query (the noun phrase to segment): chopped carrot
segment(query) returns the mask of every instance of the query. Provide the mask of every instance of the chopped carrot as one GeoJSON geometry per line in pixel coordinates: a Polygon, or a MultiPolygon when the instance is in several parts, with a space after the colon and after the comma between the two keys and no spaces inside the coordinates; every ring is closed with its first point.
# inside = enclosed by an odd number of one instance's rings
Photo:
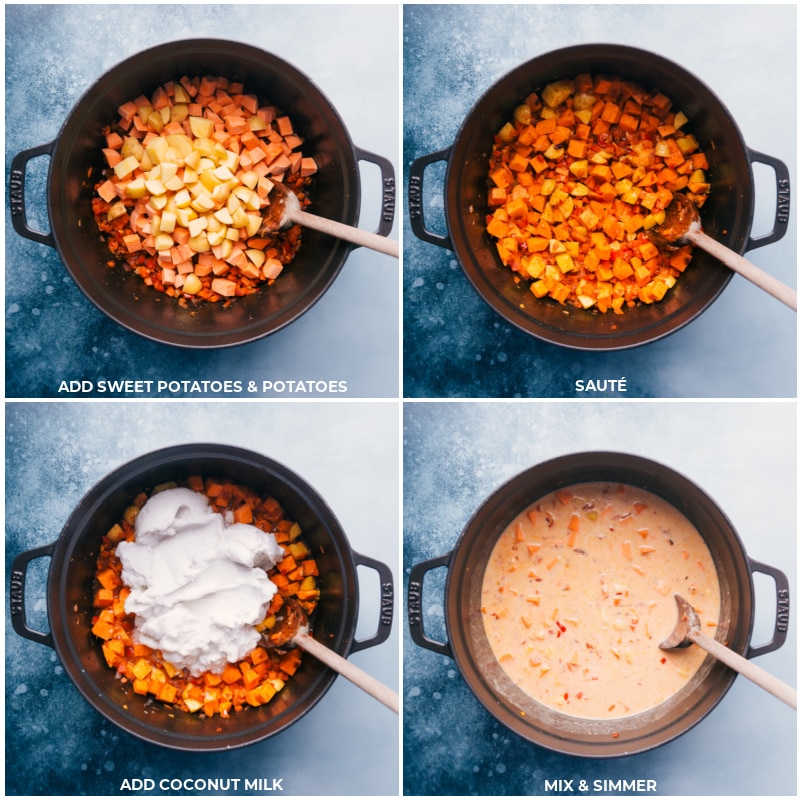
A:
{"type": "Polygon", "coordinates": [[[575,529],[570,529],[570,533],[568,534],[567,541],[567,546],[571,548],[575,546],[576,541],[577,537],[577,528],[575,529]]]}
{"type": "Polygon", "coordinates": [[[577,532],[580,527],[580,518],[578,514],[573,514],[568,524],[568,528],[570,531],[577,532]]]}

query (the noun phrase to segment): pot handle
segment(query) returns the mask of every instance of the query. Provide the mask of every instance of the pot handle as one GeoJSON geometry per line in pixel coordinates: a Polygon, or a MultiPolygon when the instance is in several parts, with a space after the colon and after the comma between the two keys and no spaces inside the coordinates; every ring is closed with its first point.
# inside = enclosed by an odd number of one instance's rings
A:
{"type": "Polygon", "coordinates": [[[749,558],[751,572],[758,572],[772,577],[775,581],[776,599],[776,614],[772,640],[758,647],[749,646],[746,655],[748,659],[776,650],[782,646],[787,638],[790,608],[789,587],[786,575],[778,569],[749,558]]]}
{"type": "Polygon", "coordinates": [[[381,217],[376,234],[383,236],[388,236],[392,229],[394,220],[396,204],[396,184],[394,168],[388,159],[357,147],[355,149],[357,159],[369,162],[378,166],[381,172],[382,188],[381,217]]]}
{"type": "Polygon", "coordinates": [[[439,654],[452,658],[452,651],[449,643],[436,641],[427,636],[424,629],[422,610],[423,583],[425,574],[430,570],[449,565],[452,553],[448,553],[439,557],[423,562],[412,567],[409,578],[408,595],[408,617],[410,633],[413,641],[418,645],[439,654]]]}
{"type": "Polygon", "coordinates": [[[9,600],[12,625],[16,633],[28,639],[54,648],[52,633],[43,633],[32,629],[27,625],[25,609],[25,585],[27,573],[27,567],[30,561],[43,557],[51,557],[56,543],[54,542],[22,553],[17,556],[13,563],[10,583],[9,600]]]}
{"type": "Polygon", "coordinates": [[[377,632],[372,636],[362,640],[354,640],[350,652],[354,653],[382,643],[389,637],[393,621],[394,599],[394,586],[392,574],[388,566],[376,560],[354,552],[354,559],[357,566],[365,566],[375,570],[378,574],[380,582],[380,612],[377,632]]]}
{"type": "Polygon", "coordinates": [[[777,197],[776,202],[775,217],[773,230],[769,233],[759,237],[749,239],[745,250],[751,250],[780,240],[787,232],[790,216],[790,177],[788,168],[783,162],[776,158],[753,150],[748,148],[750,161],[761,163],[771,167],[775,171],[777,197]]]}
{"type": "Polygon", "coordinates": [[[409,172],[408,200],[409,218],[412,230],[417,237],[423,241],[452,251],[452,244],[448,235],[441,235],[430,232],[425,226],[423,207],[423,178],[426,167],[430,164],[440,161],[449,161],[451,148],[447,148],[419,158],[412,162],[409,172]]]}
{"type": "Polygon", "coordinates": [[[28,225],[25,207],[25,179],[27,162],[34,158],[43,155],[51,155],[55,141],[19,152],[12,160],[9,183],[9,203],[13,227],[18,234],[39,243],[55,248],[55,243],[52,233],[46,233],[33,229],[28,225]]]}

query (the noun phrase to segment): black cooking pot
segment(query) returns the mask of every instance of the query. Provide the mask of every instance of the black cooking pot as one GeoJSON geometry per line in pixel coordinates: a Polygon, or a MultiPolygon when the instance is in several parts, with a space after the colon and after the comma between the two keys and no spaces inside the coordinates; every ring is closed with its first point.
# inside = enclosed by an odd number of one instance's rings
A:
{"type": "Polygon", "coordinates": [[[109,251],[101,240],[91,209],[93,187],[104,168],[102,128],[116,120],[119,105],[179,77],[212,74],[243,82],[246,89],[290,115],[297,133],[304,139],[303,153],[314,157],[319,167],[310,196],[314,213],[356,227],[360,208],[359,160],[379,165],[383,186],[379,233],[386,236],[392,228],[394,212],[394,171],[388,160],[355,147],[337,112],[312,80],[281,59],[247,44],[207,39],[165,43],[134,55],[108,71],[80,98],[54,141],[19,153],[12,161],[9,195],[13,226],[20,235],[56,248],[73,279],[95,306],[127,329],[156,341],[189,348],[212,348],[243,344],[279,330],[309,309],[332,284],[354,246],[311,230],[304,230],[302,245],[296,257],[272,287],[232,303],[227,309],[212,303],[184,310],[174,299],[145,287],[139,277],[120,268],[108,269],[109,251]],[[47,203],[51,233],[42,233],[27,226],[24,191],[26,162],[40,155],[50,155],[47,191],[47,203]]]}
{"type": "Polygon", "coordinates": [[[708,655],[694,678],[674,697],[646,712],[615,720],[586,720],[562,714],[533,700],[512,683],[494,657],[484,631],[481,610],[481,588],[486,565],[496,541],[511,521],[535,500],[558,489],[586,482],[617,482],[640,487],[660,496],[684,514],[702,535],[712,555],[720,579],[721,611],[716,636],[741,655],[750,658],[778,649],[785,640],[788,628],[789,598],[788,582],[783,572],[749,558],[731,522],[707,495],[687,478],[662,465],[637,456],[602,451],[563,456],[528,469],[497,490],[477,510],[451,552],[412,567],[409,580],[408,609],[411,636],[418,645],[454,659],[470,689],[492,715],[511,730],[530,741],[560,753],[588,757],[625,756],[657,747],[683,734],[710,712],[727,691],[738,674],[708,655]],[[775,581],[777,610],[772,640],[758,647],[750,644],[754,615],[753,571],[771,576],[775,581]],[[430,639],[423,628],[423,583],[426,573],[440,567],[448,568],[444,599],[447,642],[430,639]]]}
{"type": "Polygon", "coordinates": [[[226,720],[176,712],[169,707],[133,693],[106,664],[98,640],[92,634],[93,584],[101,536],[117,521],[136,495],[164,482],[198,475],[232,479],[280,501],[288,517],[298,523],[319,567],[320,599],[311,622],[315,637],[343,656],[383,643],[391,633],[393,582],[388,566],[353,551],[332,511],[314,489],[289,469],[261,455],[233,447],[210,444],[193,444],[163,449],[135,459],[106,476],[80,501],[55,542],[17,555],[13,565],[10,596],[13,630],[28,639],[54,648],[67,673],[79,691],[98,712],[125,731],[147,741],[177,750],[200,751],[226,750],[251,744],[278,733],[308,713],[329,689],[337,675],[313,658],[305,658],[296,674],[267,705],[234,713],[226,720]],[[34,631],[27,625],[24,602],[27,567],[31,559],[50,557],[46,599],[50,633],[34,631]],[[373,637],[355,640],[359,600],[357,566],[369,567],[378,573],[381,593],[379,628],[373,637]]]}
{"type": "Polygon", "coordinates": [[[690,119],[685,129],[695,134],[709,161],[710,194],[702,210],[702,223],[706,234],[739,253],[777,241],[785,235],[789,219],[789,176],[787,167],[777,159],[747,148],[734,120],[715,94],[687,70],[655,54],[629,47],[609,44],[590,44],[564,48],[532,59],[498,81],[480,98],[462,124],[451,147],[419,158],[411,164],[408,191],[411,228],[419,239],[452,250],[476,291],[496,312],[518,328],[545,341],[583,350],[615,350],[646,344],[678,330],[703,312],[725,288],[733,273],[708,254],[696,248],[692,264],[662,302],[626,309],[623,315],[568,308],[551,299],[539,300],[514,281],[513,271],[503,266],[486,229],[489,160],[494,136],[526,96],[553,81],[585,73],[615,75],[665,93],[690,119]],[[777,200],[773,231],[757,239],[750,236],[754,205],[752,165],[755,160],[773,167],[776,176],[777,200]],[[428,164],[446,160],[444,204],[447,235],[441,235],[427,230],[423,214],[423,175],[428,164]]]}

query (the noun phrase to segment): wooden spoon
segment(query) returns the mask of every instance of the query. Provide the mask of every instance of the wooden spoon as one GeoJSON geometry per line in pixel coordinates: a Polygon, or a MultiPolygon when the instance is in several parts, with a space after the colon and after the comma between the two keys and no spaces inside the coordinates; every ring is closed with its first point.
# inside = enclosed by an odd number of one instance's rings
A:
{"type": "Polygon", "coordinates": [[[299,200],[292,190],[279,182],[275,182],[269,194],[270,205],[266,208],[260,233],[271,233],[293,224],[298,224],[347,241],[399,258],[399,243],[383,236],[308,213],[301,209],[299,200]]]}
{"type": "Polygon", "coordinates": [[[678,621],[675,628],[668,638],[658,646],[663,649],[685,648],[695,643],[713,656],[789,705],[797,710],[797,693],[794,689],[714,639],[707,636],[701,632],[700,622],[694,609],[685,599],[676,594],[675,598],[678,608],[678,621]]]}
{"type": "Polygon", "coordinates": [[[399,713],[399,695],[338,654],[310,636],[308,619],[303,609],[298,602],[290,598],[286,598],[283,605],[277,615],[276,625],[270,630],[261,635],[265,648],[284,648],[290,646],[298,646],[343,676],[378,700],[396,713],[399,713]]]}
{"type": "Polygon", "coordinates": [[[741,256],[710,237],[702,231],[698,211],[690,199],[684,193],[676,192],[666,211],[665,222],[650,231],[651,238],[657,245],[668,246],[682,242],[688,242],[708,252],[722,263],[752,282],[794,310],[797,311],[797,292],[741,256]]]}

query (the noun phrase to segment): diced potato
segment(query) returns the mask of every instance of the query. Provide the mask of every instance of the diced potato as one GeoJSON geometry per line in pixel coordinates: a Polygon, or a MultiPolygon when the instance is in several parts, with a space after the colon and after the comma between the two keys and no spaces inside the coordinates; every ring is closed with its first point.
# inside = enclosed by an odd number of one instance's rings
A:
{"type": "Polygon", "coordinates": [[[593,108],[596,101],[595,95],[587,92],[578,92],[574,95],[573,102],[573,111],[579,111],[593,108]]]}
{"type": "Polygon", "coordinates": [[[177,220],[176,216],[173,212],[164,211],[162,214],[159,228],[162,233],[171,233],[174,231],[177,220]]]}
{"type": "Polygon", "coordinates": [[[542,92],[542,99],[545,104],[551,108],[554,109],[564,103],[568,97],[572,94],[572,84],[568,81],[557,81],[546,86],[542,92]]]}
{"type": "Polygon", "coordinates": [[[498,133],[499,138],[504,141],[510,141],[513,137],[515,132],[514,127],[511,123],[506,123],[500,130],[498,133]]]}
{"type": "Polygon", "coordinates": [[[584,159],[573,161],[573,163],[569,166],[569,171],[578,178],[585,178],[589,175],[588,161],[584,159]]]}
{"type": "Polygon", "coordinates": [[[687,116],[681,111],[678,111],[675,115],[672,125],[676,128],[681,128],[688,120],[687,116]]]}
{"type": "Polygon", "coordinates": [[[213,121],[204,117],[193,116],[189,116],[189,122],[192,133],[197,139],[209,139],[214,131],[214,125],[213,121]]]}
{"type": "Polygon", "coordinates": [[[157,251],[166,251],[173,247],[174,242],[171,236],[167,233],[159,233],[154,238],[154,246],[157,251]]]}
{"type": "Polygon", "coordinates": [[[119,218],[127,214],[127,208],[122,201],[112,204],[107,213],[107,218],[109,222],[119,218]]]}
{"type": "Polygon", "coordinates": [[[246,255],[252,262],[257,268],[261,268],[265,262],[266,256],[264,252],[260,250],[250,248],[245,251],[246,255]]]}
{"type": "Polygon", "coordinates": [[[139,161],[133,156],[128,156],[127,158],[123,158],[114,168],[114,173],[118,179],[124,179],[136,170],[139,166],[139,161]]]}

